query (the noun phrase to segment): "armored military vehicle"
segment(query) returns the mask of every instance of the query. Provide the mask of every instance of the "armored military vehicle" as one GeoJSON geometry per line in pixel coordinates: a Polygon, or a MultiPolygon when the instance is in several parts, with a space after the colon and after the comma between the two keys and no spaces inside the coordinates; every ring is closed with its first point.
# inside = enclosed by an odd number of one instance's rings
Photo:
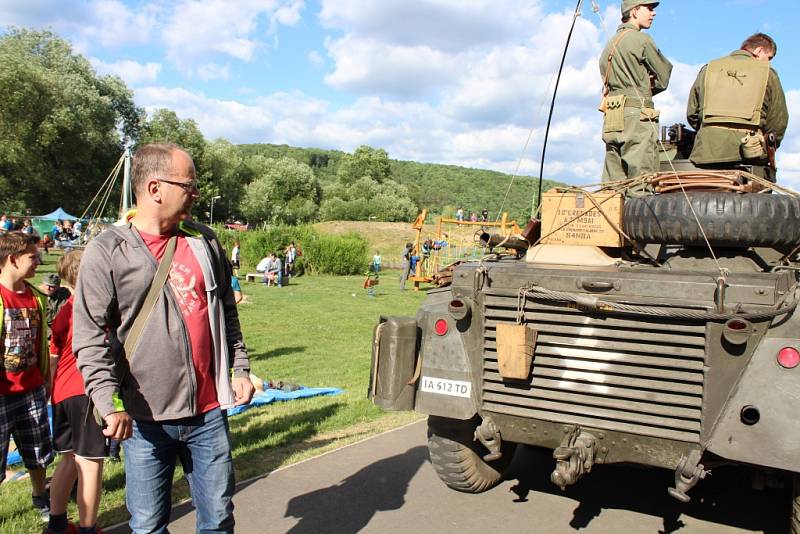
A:
{"type": "MultiPolygon", "coordinates": [[[[635,245],[614,249],[541,245],[509,254],[491,250],[482,261],[463,263],[454,269],[451,286],[431,289],[415,317],[382,317],[374,332],[370,398],[386,410],[413,410],[428,415],[428,443],[431,462],[444,484],[458,491],[478,493],[498,485],[518,443],[553,449],[552,482],[563,488],[586,476],[596,464],[631,463],[674,471],[674,482],[668,494],[687,503],[691,490],[713,467],[729,464],[753,467],[792,488],[792,532],[800,533],[800,456],[798,446],[800,435],[800,318],[797,313],[800,230],[800,201],[792,195],[741,192],[695,191],[627,198],[624,209],[624,229],[635,245]],[[503,361],[502,351],[511,351],[511,361],[503,361]]],[[[675,168],[686,149],[683,130],[673,127],[670,145],[675,168]]]]}

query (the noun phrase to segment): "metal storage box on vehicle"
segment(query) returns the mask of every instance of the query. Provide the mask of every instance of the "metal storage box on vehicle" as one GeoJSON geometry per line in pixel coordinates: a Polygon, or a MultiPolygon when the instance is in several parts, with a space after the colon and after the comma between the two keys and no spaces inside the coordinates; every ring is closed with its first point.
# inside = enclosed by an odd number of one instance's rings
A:
{"type": "Polygon", "coordinates": [[[414,378],[417,360],[417,321],[411,317],[382,317],[373,332],[372,368],[369,398],[377,405],[386,410],[410,410],[414,409],[415,393],[414,378]]]}

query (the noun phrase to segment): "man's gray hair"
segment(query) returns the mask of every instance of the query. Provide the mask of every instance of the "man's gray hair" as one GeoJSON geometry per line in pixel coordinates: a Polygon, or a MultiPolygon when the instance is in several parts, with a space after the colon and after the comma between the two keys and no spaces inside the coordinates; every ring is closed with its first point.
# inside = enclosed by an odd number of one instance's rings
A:
{"type": "Polygon", "coordinates": [[[147,144],[139,148],[134,155],[131,168],[131,184],[134,195],[138,196],[138,194],[149,180],[168,177],[172,170],[172,154],[176,151],[183,151],[183,149],[174,143],[160,142],[156,143],[147,144]]]}

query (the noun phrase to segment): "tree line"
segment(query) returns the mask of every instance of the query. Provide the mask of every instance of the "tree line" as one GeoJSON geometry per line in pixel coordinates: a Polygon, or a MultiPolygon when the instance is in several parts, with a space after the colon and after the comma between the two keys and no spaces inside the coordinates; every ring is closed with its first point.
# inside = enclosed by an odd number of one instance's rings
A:
{"type": "MultiPolygon", "coordinates": [[[[424,207],[431,213],[452,216],[458,208],[471,211],[503,209],[522,222],[529,218],[538,180],[528,177],[512,177],[498,172],[443,165],[391,160],[385,150],[362,145],[352,153],[266,144],[235,145],[224,139],[206,140],[194,120],[180,118],[173,110],[158,109],[149,116],[134,103],[133,93],[118,76],[98,76],[87,59],[73,51],[70,43],[51,32],[12,28],[0,37],[0,211],[37,214],[51,211],[59,203],[69,212],[80,215],[100,188],[127,144],[134,147],[154,141],[171,141],[185,148],[195,161],[201,195],[195,206],[195,216],[206,221],[214,197],[214,219],[296,225],[319,220],[359,220],[410,221],[424,207]]],[[[545,181],[544,189],[560,184],[545,181]]]]}

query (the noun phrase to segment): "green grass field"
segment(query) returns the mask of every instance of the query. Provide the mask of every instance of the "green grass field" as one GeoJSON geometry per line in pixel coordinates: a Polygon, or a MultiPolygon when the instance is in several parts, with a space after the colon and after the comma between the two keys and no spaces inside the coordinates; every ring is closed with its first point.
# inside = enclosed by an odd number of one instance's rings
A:
{"type": "MultiPolygon", "coordinates": [[[[376,297],[369,297],[362,287],[363,277],[299,277],[281,289],[255,284],[242,284],[247,300],[239,309],[253,373],[264,379],[282,380],[314,387],[336,386],[345,390],[342,395],[290,401],[252,409],[230,420],[237,481],[268,473],[277,468],[406,423],[420,417],[412,413],[383,413],[366,399],[369,375],[372,330],[380,315],[413,315],[425,294],[411,291],[399,292],[396,272],[390,271],[382,277],[376,297]]],[[[30,483],[25,479],[0,485],[0,533],[40,532],[42,524],[38,516],[30,507],[30,483]]],[[[124,470],[121,464],[106,464],[99,525],[112,525],[128,518],[124,502],[124,470]]],[[[178,468],[173,498],[177,501],[188,498],[188,486],[178,468]]],[[[54,270],[55,256],[49,256],[36,278],[54,270]]],[[[73,503],[70,509],[70,518],[77,521],[77,513],[73,503]]]]}

